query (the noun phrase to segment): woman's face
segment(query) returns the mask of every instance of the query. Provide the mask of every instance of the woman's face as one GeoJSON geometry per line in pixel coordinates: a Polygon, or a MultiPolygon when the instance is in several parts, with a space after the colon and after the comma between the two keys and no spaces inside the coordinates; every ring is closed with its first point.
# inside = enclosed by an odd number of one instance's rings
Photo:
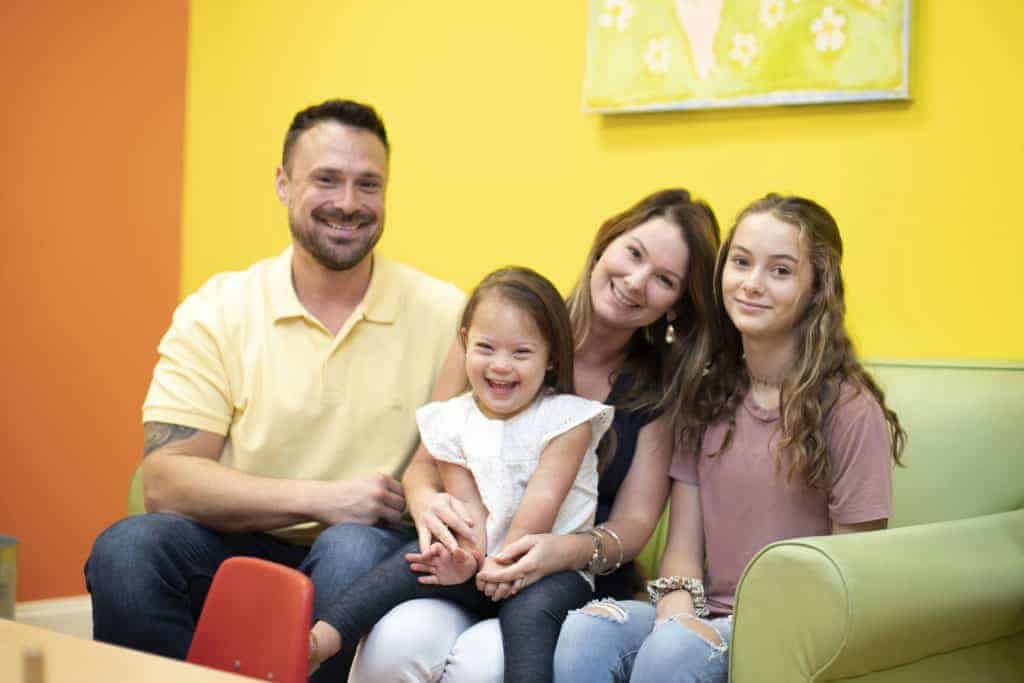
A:
{"type": "Polygon", "coordinates": [[[590,283],[594,319],[610,327],[634,330],[650,324],[669,312],[682,294],[688,265],[689,252],[679,227],[663,217],[656,216],[618,237],[609,244],[596,263],[591,274],[590,283]]]}
{"type": "Polygon", "coordinates": [[[807,241],[798,229],[768,213],[757,213],[744,217],[736,228],[722,274],[722,293],[726,312],[738,331],[746,338],[767,339],[775,338],[790,339],[811,297],[813,270],[807,241]]]}

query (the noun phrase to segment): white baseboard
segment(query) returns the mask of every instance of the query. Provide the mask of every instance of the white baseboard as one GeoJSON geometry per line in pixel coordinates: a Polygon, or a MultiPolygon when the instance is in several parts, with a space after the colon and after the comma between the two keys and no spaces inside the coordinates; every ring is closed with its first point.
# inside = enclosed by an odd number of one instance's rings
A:
{"type": "Polygon", "coordinates": [[[17,603],[15,607],[15,621],[29,624],[86,639],[92,639],[92,620],[90,595],[86,595],[22,602],[17,603]]]}

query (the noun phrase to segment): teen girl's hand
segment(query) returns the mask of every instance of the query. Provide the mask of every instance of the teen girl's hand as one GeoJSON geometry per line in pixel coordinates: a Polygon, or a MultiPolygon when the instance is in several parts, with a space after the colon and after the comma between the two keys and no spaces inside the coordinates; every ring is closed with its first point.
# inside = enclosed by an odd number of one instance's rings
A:
{"type": "Polygon", "coordinates": [[[656,627],[673,618],[682,627],[695,633],[707,642],[721,645],[721,637],[707,622],[694,616],[694,609],[692,599],[689,593],[683,590],[677,590],[667,594],[658,601],[656,612],[656,627]]]}
{"type": "Polygon", "coordinates": [[[666,593],[658,602],[656,606],[656,625],[663,623],[672,617],[680,615],[694,615],[694,608],[691,596],[687,591],[681,590],[666,593]]]}

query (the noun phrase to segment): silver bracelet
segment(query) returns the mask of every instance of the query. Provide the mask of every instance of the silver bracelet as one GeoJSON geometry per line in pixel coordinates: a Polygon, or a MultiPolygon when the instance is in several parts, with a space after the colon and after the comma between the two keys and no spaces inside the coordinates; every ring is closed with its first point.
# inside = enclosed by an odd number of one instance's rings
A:
{"type": "Polygon", "coordinates": [[[585,568],[587,572],[593,575],[599,575],[607,568],[608,562],[607,557],[603,554],[602,543],[602,538],[600,533],[594,529],[587,529],[584,533],[592,538],[593,544],[593,548],[591,556],[585,568]]]}
{"type": "Polygon", "coordinates": [[[624,549],[620,538],[616,532],[603,524],[596,526],[594,530],[608,534],[615,542],[618,549],[618,558],[614,566],[604,573],[609,574],[621,568],[624,558],[624,549]]]}

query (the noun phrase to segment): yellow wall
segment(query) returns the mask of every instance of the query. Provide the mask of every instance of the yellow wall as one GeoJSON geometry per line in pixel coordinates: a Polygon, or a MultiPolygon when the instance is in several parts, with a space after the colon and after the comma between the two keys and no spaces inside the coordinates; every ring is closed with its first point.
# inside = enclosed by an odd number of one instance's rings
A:
{"type": "Polygon", "coordinates": [[[601,117],[580,113],[586,1],[502,3],[475,0],[358,2],[311,0],[305,3],[192,0],[184,220],[183,288],[190,292],[213,272],[242,266],[282,248],[288,241],[286,219],[271,190],[283,132],[297,108],[337,95],[370,101],[382,112],[394,143],[385,252],[466,288],[495,265],[520,262],[540,269],[566,290],[571,284],[600,220],[653,189],[683,184],[710,200],[725,226],[746,201],[771,190],[809,195],[834,211],[844,232],[851,326],[864,355],[878,357],[1024,358],[1022,241],[1017,233],[1020,166],[1024,153],[1019,122],[1024,100],[1015,75],[1024,63],[1024,6],[1015,0],[974,3],[916,0],[912,16],[911,103],[817,106],[601,117]]]}

